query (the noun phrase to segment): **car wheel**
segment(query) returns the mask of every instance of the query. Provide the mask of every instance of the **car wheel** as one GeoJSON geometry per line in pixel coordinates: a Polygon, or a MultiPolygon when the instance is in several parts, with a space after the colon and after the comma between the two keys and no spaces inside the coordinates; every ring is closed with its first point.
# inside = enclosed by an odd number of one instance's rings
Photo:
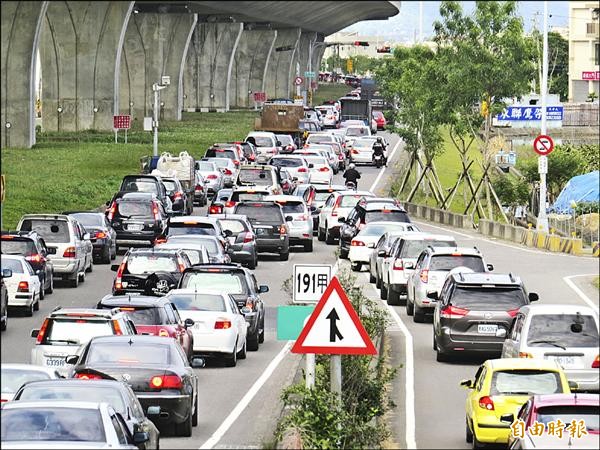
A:
{"type": "Polygon", "coordinates": [[[375,286],[378,288],[380,288],[382,283],[380,282],[382,282],[381,278],[377,272],[375,279],[375,286]]]}
{"type": "Polygon", "coordinates": [[[33,316],[34,308],[35,310],[34,303],[33,301],[29,306],[25,308],[24,314],[26,317],[30,317],[33,316]]]}
{"type": "Polygon", "coordinates": [[[325,234],[323,230],[319,227],[318,228],[317,237],[318,241],[325,241],[325,234]]]}
{"type": "Polygon", "coordinates": [[[259,332],[259,339],[258,337],[259,344],[265,343],[264,342],[265,338],[264,319],[264,315],[262,316],[259,327],[260,331],[259,332]]]}
{"type": "Polygon", "coordinates": [[[194,427],[198,425],[198,402],[197,399],[194,405],[192,419],[192,426],[194,426],[194,427]]]}
{"type": "Polygon", "coordinates": [[[115,260],[117,255],[118,249],[117,245],[115,244],[114,248],[114,252],[112,254],[111,258],[109,259],[114,260],[115,260]]]}
{"type": "Polygon", "coordinates": [[[90,259],[90,264],[86,271],[86,272],[90,273],[93,272],[93,261],[94,260],[90,259]]]}
{"type": "Polygon", "coordinates": [[[388,289],[385,283],[382,283],[380,290],[380,297],[382,300],[386,300],[388,296],[388,289]]]}
{"type": "Polygon", "coordinates": [[[45,278],[44,280],[40,285],[39,300],[44,300],[45,298],[45,291],[44,287],[45,283],[45,278]]]}
{"type": "Polygon", "coordinates": [[[432,347],[434,351],[437,351],[438,350],[437,343],[435,339],[435,331],[433,334],[433,340],[432,347]]]}
{"type": "Polygon", "coordinates": [[[33,307],[34,311],[39,311],[40,307],[40,299],[38,296],[38,300],[33,304],[33,307]]]}
{"type": "Polygon", "coordinates": [[[226,367],[235,367],[237,364],[237,350],[236,352],[237,345],[237,341],[233,349],[232,353],[226,354],[224,361],[226,367]]]}
{"type": "Polygon", "coordinates": [[[257,258],[255,256],[248,264],[248,268],[252,270],[254,270],[256,267],[257,258]]]}
{"type": "Polygon", "coordinates": [[[387,303],[390,305],[399,305],[400,303],[400,298],[399,293],[393,290],[394,289],[389,289],[387,303]]]}
{"type": "Polygon", "coordinates": [[[362,263],[358,262],[351,262],[351,270],[359,273],[362,268],[362,263]]]}
{"type": "Polygon", "coordinates": [[[280,261],[287,261],[289,258],[289,249],[288,252],[280,254],[280,261]]]}
{"type": "Polygon", "coordinates": [[[312,239],[304,243],[304,251],[307,252],[312,252],[313,250],[313,243],[312,239]]]}
{"type": "Polygon", "coordinates": [[[424,323],[425,321],[425,311],[421,308],[415,303],[413,303],[414,312],[413,317],[413,321],[416,323],[424,323]]]}
{"type": "Polygon", "coordinates": [[[111,252],[111,248],[110,246],[106,246],[103,251],[101,259],[101,262],[105,264],[109,264],[111,260],[112,257],[111,252]]]}
{"type": "Polygon", "coordinates": [[[257,330],[251,335],[247,335],[246,342],[246,347],[248,351],[257,351],[259,348],[259,330],[257,326],[257,330]]]}
{"type": "Polygon", "coordinates": [[[447,353],[443,352],[438,346],[436,353],[436,361],[441,362],[448,362],[450,359],[447,353]]]}
{"type": "Polygon", "coordinates": [[[70,287],[75,288],[77,288],[79,284],[79,274],[77,273],[75,273],[73,277],[70,280],[69,278],[69,283],[70,287]]]}
{"type": "Polygon", "coordinates": [[[411,299],[407,298],[406,305],[406,311],[408,316],[413,316],[414,312],[414,304],[409,300],[411,299]]]}
{"type": "Polygon", "coordinates": [[[239,359],[246,359],[247,354],[246,343],[244,341],[242,349],[238,352],[237,357],[239,359]]]}
{"type": "Polygon", "coordinates": [[[331,235],[329,231],[329,228],[326,228],[325,235],[325,240],[326,244],[331,245],[333,245],[335,242],[335,238],[332,236],[331,235]]]}
{"type": "Polygon", "coordinates": [[[484,444],[478,440],[475,432],[473,432],[473,438],[471,443],[473,449],[481,449],[485,448],[485,444],[484,444]]]}
{"type": "Polygon", "coordinates": [[[54,290],[54,281],[53,274],[51,271],[50,276],[50,280],[48,289],[46,291],[47,294],[52,294],[54,290]]]}
{"type": "Polygon", "coordinates": [[[369,282],[371,283],[375,283],[376,281],[376,279],[369,270],[369,282]]]}
{"type": "Polygon", "coordinates": [[[85,281],[86,273],[85,269],[83,272],[78,275],[80,279],[80,283],[86,282],[85,281]]]}
{"type": "Polygon", "coordinates": [[[0,330],[2,331],[6,331],[7,327],[8,317],[8,306],[5,310],[4,316],[1,321],[0,324],[0,330]]]}
{"type": "Polygon", "coordinates": [[[188,437],[192,436],[193,417],[192,406],[190,409],[188,416],[184,422],[175,425],[176,433],[179,436],[188,437]]]}
{"type": "Polygon", "coordinates": [[[465,438],[467,443],[472,443],[473,441],[473,435],[469,426],[469,422],[468,418],[465,419],[466,431],[465,438]]]}

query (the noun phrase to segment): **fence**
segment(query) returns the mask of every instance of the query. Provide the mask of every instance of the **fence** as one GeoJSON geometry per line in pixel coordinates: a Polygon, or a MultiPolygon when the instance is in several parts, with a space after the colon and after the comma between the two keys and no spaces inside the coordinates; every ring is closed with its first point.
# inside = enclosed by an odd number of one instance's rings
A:
{"type": "Polygon", "coordinates": [[[596,214],[572,215],[566,215],[550,214],[548,218],[549,228],[554,230],[556,234],[566,237],[574,237],[582,239],[584,246],[588,247],[600,240],[599,227],[599,216],[597,212],[596,214]]]}
{"type": "Polygon", "coordinates": [[[599,126],[600,122],[599,109],[598,103],[565,103],[563,106],[564,110],[563,115],[562,126],[599,126]]]}

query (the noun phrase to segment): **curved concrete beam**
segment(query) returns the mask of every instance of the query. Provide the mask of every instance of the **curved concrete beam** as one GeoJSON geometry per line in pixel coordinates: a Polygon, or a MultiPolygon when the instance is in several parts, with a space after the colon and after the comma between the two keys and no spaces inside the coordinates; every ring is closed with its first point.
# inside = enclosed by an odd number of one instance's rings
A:
{"type": "Polygon", "coordinates": [[[87,129],[112,130],[114,110],[118,110],[115,103],[118,99],[115,89],[118,85],[115,79],[119,64],[117,60],[122,43],[123,30],[126,26],[132,10],[133,2],[89,1],[85,2],[50,1],[46,13],[40,52],[42,67],[43,94],[42,99],[43,108],[42,113],[43,127],[45,131],[78,131],[87,129]]]}
{"type": "Polygon", "coordinates": [[[1,135],[0,148],[18,147],[31,148],[35,143],[35,105],[36,59],[39,38],[48,2],[44,1],[22,1],[16,2],[4,1],[0,3],[1,13],[1,96],[0,119],[1,135]]]}
{"type": "MultiPolygon", "coordinates": [[[[268,64],[265,78],[264,89],[268,98],[274,98],[289,97],[291,89],[290,74],[294,60],[295,51],[301,30],[297,28],[278,29],[274,47],[268,64]],[[283,51],[277,51],[283,49],[283,51]]],[[[293,68],[295,76],[295,65],[293,68]]]]}
{"type": "Polygon", "coordinates": [[[225,110],[229,112],[230,106],[230,91],[231,79],[232,71],[236,53],[241,36],[244,28],[243,23],[240,23],[238,32],[233,45],[230,56],[229,61],[227,72],[226,88],[225,93],[225,110]]]}

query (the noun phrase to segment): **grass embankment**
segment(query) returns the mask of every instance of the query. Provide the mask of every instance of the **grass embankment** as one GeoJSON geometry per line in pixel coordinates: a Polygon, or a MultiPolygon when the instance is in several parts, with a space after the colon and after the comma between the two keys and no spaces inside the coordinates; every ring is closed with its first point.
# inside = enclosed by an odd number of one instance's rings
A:
{"type": "Polygon", "coordinates": [[[593,285],[598,289],[600,290],[600,277],[596,277],[593,281],[593,285]]]}
{"type": "Polygon", "coordinates": [[[321,105],[325,101],[332,100],[336,100],[339,98],[344,96],[350,92],[352,88],[344,84],[336,83],[320,83],[318,89],[314,91],[313,98],[313,105],[321,105]]]}
{"type": "MultiPolygon", "coordinates": [[[[139,158],[152,153],[152,133],[134,129],[128,135],[128,144],[123,144],[124,132],[119,132],[119,143],[115,145],[113,132],[88,131],[77,133],[39,133],[37,139],[37,144],[31,149],[12,148],[1,151],[2,172],[6,177],[6,198],[3,204],[3,229],[14,229],[20,217],[26,213],[60,212],[71,209],[93,209],[106,202],[118,188],[123,176],[130,173],[139,173],[139,158]]],[[[253,127],[256,112],[205,113],[184,113],[182,121],[161,121],[159,133],[159,152],[167,151],[175,154],[185,150],[196,158],[201,158],[212,143],[242,139],[253,127]]]]}

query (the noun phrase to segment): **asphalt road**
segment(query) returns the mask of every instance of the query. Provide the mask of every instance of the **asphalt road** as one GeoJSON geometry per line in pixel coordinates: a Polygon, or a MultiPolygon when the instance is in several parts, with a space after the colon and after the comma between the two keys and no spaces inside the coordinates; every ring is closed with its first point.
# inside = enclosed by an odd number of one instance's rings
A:
{"type": "MultiPolygon", "coordinates": [[[[286,342],[276,341],[276,307],[290,302],[281,288],[283,281],[291,276],[293,264],[314,262],[335,264],[335,246],[328,246],[314,238],[314,252],[306,254],[299,248],[291,253],[289,262],[279,262],[276,257],[263,256],[255,272],[259,283],[269,285],[271,292],[261,295],[266,305],[266,339],[258,352],[252,352],[234,368],[226,368],[214,363],[197,370],[200,378],[199,426],[194,428],[192,439],[162,436],[161,448],[254,448],[273,447],[272,434],[280,410],[279,395],[282,387],[292,381],[301,358],[288,352],[286,342]]],[[[393,442],[402,447],[434,448],[467,448],[464,438],[464,403],[467,392],[457,385],[461,379],[473,377],[479,361],[473,360],[454,363],[437,363],[432,348],[432,327],[430,323],[416,324],[406,315],[404,307],[394,306],[389,331],[393,348],[392,363],[404,365],[394,383],[392,395],[397,407],[390,416],[393,442]],[[411,349],[414,357],[412,361],[405,360],[411,349]],[[406,347],[407,337],[413,344],[410,349],[406,347]]],[[[444,229],[415,220],[423,230],[454,234],[460,245],[476,245],[483,253],[488,263],[494,264],[496,273],[512,273],[521,276],[529,290],[540,293],[540,302],[581,304],[584,300],[565,282],[565,277],[598,273],[597,259],[551,254],[482,238],[474,232],[444,229]]],[[[57,305],[65,307],[93,307],[102,296],[109,293],[114,275],[107,265],[95,265],[94,270],[76,290],[57,284],[55,293],[47,297],[32,318],[10,317],[7,331],[2,333],[1,362],[29,362],[34,340],[29,337],[31,329],[39,327],[44,317],[57,305]]],[[[372,167],[361,167],[360,189],[369,189],[378,178],[374,193],[384,196],[391,180],[401,175],[395,163],[404,157],[401,146],[389,168],[379,177],[381,171],[372,167]]],[[[598,294],[588,286],[586,276],[571,279],[597,308],[598,294]]],[[[378,292],[368,282],[367,272],[359,274],[359,283],[365,285],[365,293],[378,299],[378,292]]],[[[383,132],[389,142],[391,151],[399,140],[383,132]]],[[[195,213],[204,213],[205,208],[196,208],[195,213]]],[[[341,182],[341,176],[337,175],[334,182],[341,182]]],[[[347,267],[344,260],[339,267],[347,267]]]]}

